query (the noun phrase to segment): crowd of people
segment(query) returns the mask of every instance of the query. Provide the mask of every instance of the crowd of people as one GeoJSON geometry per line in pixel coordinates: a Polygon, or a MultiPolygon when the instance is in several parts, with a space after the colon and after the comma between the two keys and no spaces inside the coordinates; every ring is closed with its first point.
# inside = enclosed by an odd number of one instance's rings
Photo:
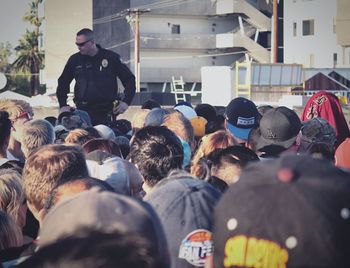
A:
{"type": "Polygon", "coordinates": [[[257,106],[250,100],[240,97],[231,100],[222,112],[209,104],[199,104],[194,107],[189,102],[182,102],[169,109],[152,100],[146,101],[134,114],[130,121],[125,119],[112,120],[103,124],[93,124],[88,114],[78,108],[60,112],[56,117],[33,119],[33,108],[22,100],[0,100],[0,261],[4,267],[148,267],[153,268],[220,267],[350,267],[349,251],[350,245],[350,131],[337,97],[331,93],[321,91],[310,98],[301,116],[288,107],[257,106]]]}

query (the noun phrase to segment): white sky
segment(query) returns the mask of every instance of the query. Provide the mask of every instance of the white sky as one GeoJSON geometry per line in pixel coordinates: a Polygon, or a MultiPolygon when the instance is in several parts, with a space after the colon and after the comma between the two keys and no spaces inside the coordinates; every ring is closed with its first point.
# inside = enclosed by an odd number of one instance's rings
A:
{"type": "Polygon", "coordinates": [[[9,41],[14,48],[18,44],[18,40],[20,39],[22,35],[25,31],[25,29],[32,29],[30,24],[27,22],[23,22],[22,18],[27,11],[29,10],[29,6],[30,0],[0,0],[0,42],[4,42],[9,41]]]}

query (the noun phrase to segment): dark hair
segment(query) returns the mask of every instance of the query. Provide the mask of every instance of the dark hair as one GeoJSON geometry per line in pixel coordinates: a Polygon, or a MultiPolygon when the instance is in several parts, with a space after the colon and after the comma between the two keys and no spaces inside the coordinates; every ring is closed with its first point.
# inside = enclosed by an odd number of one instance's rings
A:
{"type": "Polygon", "coordinates": [[[86,142],[82,147],[85,154],[87,154],[93,151],[98,150],[106,152],[122,158],[123,158],[119,145],[115,142],[111,140],[102,138],[96,138],[98,139],[93,139],[86,142]]]}
{"type": "Polygon", "coordinates": [[[92,127],[87,127],[83,130],[85,130],[90,134],[88,135],[94,138],[101,138],[101,136],[96,128],[92,127]]]}
{"type": "Polygon", "coordinates": [[[148,99],[150,100],[147,100],[142,104],[141,109],[147,109],[152,110],[154,108],[161,108],[161,105],[159,104],[160,103],[152,99],[148,99]]]}
{"type": "Polygon", "coordinates": [[[94,34],[92,30],[88,28],[84,28],[82,29],[79,31],[78,31],[76,35],[78,36],[80,35],[84,35],[86,38],[91,40],[94,39],[94,34]]]}
{"type": "Polygon", "coordinates": [[[130,151],[130,142],[128,138],[124,136],[118,136],[114,138],[114,142],[120,147],[120,150],[122,154],[124,159],[126,159],[130,151]]]}
{"type": "Polygon", "coordinates": [[[207,157],[211,162],[211,168],[214,168],[219,169],[226,164],[236,164],[242,167],[244,167],[250,162],[255,161],[259,161],[259,157],[257,156],[255,152],[254,152],[248,148],[242,146],[236,145],[234,145],[218,151],[215,151],[207,157]]]}
{"type": "Polygon", "coordinates": [[[215,119],[211,121],[208,121],[205,127],[205,134],[210,134],[215,132],[219,130],[225,130],[225,124],[224,126],[225,121],[225,117],[222,115],[216,115],[215,119]]]}
{"type": "Polygon", "coordinates": [[[50,123],[53,127],[56,126],[57,118],[53,116],[47,116],[49,117],[45,117],[44,120],[49,121],[47,122],[51,122],[50,123]]]}
{"type": "Polygon", "coordinates": [[[138,235],[133,233],[125,233],[118,231],[114,231],[109,233],[93,230],[85,229],[79,231],[72,236],[65,237],[52,244],[40,248],[35,254],[18,265],[18,267],[36,267],[40,268],[59,267],[91,268],[95,267],[142,268],[157,268],[156,264],[156,258],[154,252],[152,252],[150,243],[146,240],[138,235]]]}
{"type": "Polygon", "coordinates": [[[175,169],[181,169],[184,156],[183,153],[183,148],[180,140],[174,133],[164,126],[149,126],[141,129],[135,134],[131,141],[130,152],[128,156],[132,163],[136,164],[144,179],[148,186],[152,187],[160,180],[167,176],[168,172],[175,169]]]}
{"type": "Polygon", "coordinates": [[[196,112],[198,117],[199,116],[204,117],[208,122],[217,120],[216,119],[216,117],[217,113],[215,107],[211,105],[206,103],[201,103],[203,104],[198,104],[195,109],[196,112]]]}
{"type": "Polygon", "coordinates": [[[117,135],[115,136],[124,135],[128,135],[128,134],[132,129],[132,127],[131,122],[125,119],[118,119],[118,120],[110,122],[108,125],[114,132],[117,135]]]}
{"type": "Polygon", "coordinates": [[[0,144],[3,145],[6,139],[10,136],[12,124],[11,123],[8,112],[4,111],[0,111],[0,144]]]}

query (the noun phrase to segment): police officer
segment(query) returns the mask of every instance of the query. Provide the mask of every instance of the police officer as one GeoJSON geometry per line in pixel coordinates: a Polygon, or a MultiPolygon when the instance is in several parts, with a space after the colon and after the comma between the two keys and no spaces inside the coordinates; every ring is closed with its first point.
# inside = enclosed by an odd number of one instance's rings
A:
{"type": "Polygon", "coordinates": [[[76,42],[79,52],[71,56],[65,66],[63,72],[58,80],[58,85],[56,93],[60,107],[60,113],[66,111],[71,111],[72,107],[67,105],[67,95],[70,90],[70,83],[74,78],[76,82],[74,92],[74,101],[77,108],[86,111],[90,116],[93,125],[109,123],[111,114],[117,115],[125,112],[130,104],[135,94],[135,77],[126,65],[121,62],[119,54],[103,48],[95,42],[92,30],[85,28],[76,33],[76,42]],[[120,100],[118,94],[118,89],[117,76],[120,79],[125,89],[124,94],[124,98],[120,100]]]}

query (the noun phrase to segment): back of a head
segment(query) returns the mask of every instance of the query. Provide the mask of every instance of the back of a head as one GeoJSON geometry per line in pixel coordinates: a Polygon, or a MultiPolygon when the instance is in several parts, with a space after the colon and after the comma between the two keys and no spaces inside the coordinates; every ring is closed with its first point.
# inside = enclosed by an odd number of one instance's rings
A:
{"type": "Polygon", "coordinates": [[[23,245],[23,236],[21,230],[11,217],[6,213],[1,210],[0,211],[0,251],[8,248],[19,247],[23,245]]]}
{"type": "Polygon", "coordinates": [[[213,246],[211,237],[212,223],[212,213],[215,206],[220,197],[220,193],[205,181],[197,180],[189,174],[175,174],[164,180],[159,183],[150,194],[146,195],[145,200],[153,206],[159,216],[164,228],[167,238],[171,257],[172,267],[192,267],[194,266],[203,267],[207,257],[211,256],[213,251],[213,246]]]}
{"type": "Polygon", "coordinates": [[[286,154],[275,160],[258,162],[247,166],[242,172],[240,180],[235,184],[229,187],[215,208],[214,217],[213,239],[215,244],[214,261],[214,267],[256,267],[262,263],[267,263],[266,267],[349,267],[348,249],[350,245],[350,227],[349,222],[350,186],[349,175],[327,161],[315,159],[307,155],[286,154]]]}
{"type": "Polygon", "coordinates": [[[189,120],[179,112],[174,112],[165,116],[163,120],[162,126],[165,126],[172,131],[179,137],[183,140],[187,142],[191,145],[193,143],[194,139],[194,131],[192,126],[189,120]]]}
{"type": "Polygon", "coordinates": [[[54,129],[50,122],[46,120],[42,119],[35,119],[37,120],[32,120],[25,123],[22,133],[21,144],[21,148],[25,157],[27,158],[31,152],[40,147],[49,144],[53,144],[55,140],[55,134],[54,129]]]}
{"type": "Polygon", "coordinates": [[[215,107],[212,106],[212,105],[205,103],[201,103],[203,104],[199,104],[195,107],[195,111],[197,114],[197,116],[200,116],[206,119],[208,122],[213,121],[216,119],[217,112],[216,111],[215,107]]]}
{"type": "Polygon", "coordinates": [[[207,156],[211,163],[211,174],[223,180],[229,184],[236,182],[239,178],[242,169],[250,162],[259,161],[259,157],[251,150],[245,147],[236,145],[234,146],[230,146],[224,149],[220,150],[216,153],[215,150],[211,155],[207,156]]]}
{"type": "Polygon", "coordinates": [[[8,112],[10,120],[15,120],[21,113],[25,112],[29,114],[31,116],[33,116],[33,110],[29,103],[25,101],[21,100],[6,99],[2,99],[1,101],[0,99],[0,110],[8,112]]]}
{"type": "Polygon", "coordinates": [[[220,130],[203,137],[195,154],[192,161],[191,170],[191,174],[198,177],[202,179],[206,176],[205,169],[202,165],[200,161],[203,158],[205,158],[211,153],[218,149],[222,149],[231,146],[236,145],[234,138],[230,132],[225,130],[220,130]]]}
{"type": "Polygon", "coordinates": [[[71,144],[82,145],[89,141],[89,140],[93,139],[93,136],[90,135],[88,131],[87,131],[83,129],[77,128],[70,131],[69,132],[65,138],[64,142],[67,144],[71,144]]]}
{"type": "Polygon", "coordinates": [[[147,109],[151,110],[155,108],[161,108],[161,105],[159,104],[160,103],[152,99],[149,99],[147,100],[142,104],[141,109],[147,109]]]}
{"type": "Polygon", "coordinates": [[[350,137],[350,132],[349,127],[346,121],[342,108],[338,99],[333,93],[324,91],[320,91],[312,96],[308,101],[305,106],[303,112],[301,116],[301,120],[304,121],[317,117],[325,118],[336,130],[337,140],[336,148],[346,137],[350,137]]]}
{"type": "Polygon", "coordinates": [[[82,146],[85,154],[91,153],[92,152],[96,150],[98,150],[109,153],[118,157],[123,158],[122,154],[121,153],[120,148],[117,143],[112,140],[103,138],[99,138],[95,139],[92,139],[87,142],[82,146]]]}
{"type": "Polygon", "coordinates": [[[152,187],[160,180],[167,176],[168,172],[174,169],[181,169],[183,158],[183,149],[179,138],[171,131],[165,127],[157,126],[152,127],[146,127],[138,131],[134,136],[131,142],[130,152],[127,158],[138,167],[147,185],[152,187]]]}
{"type": "Polygon", "coordinates": [[[58,267],[92,268],[96,267],[141,268],[157,268],[155,257],[152,252],[148,241],[134,233],[127,233],[114,231],[109,233],[107,232],[92,230],[79,230],[73,236],[65,237],[54,243],[40,248],[34,255],[23,262],[17,267],[39,267],[43,268],[58,267]]]}
{"type": "Polygon", "coordinates": [[[25,215],[20,214],[20,209],[25,198],[23,190],[22,181],[21,175],[16,171],[12,169],[0,169],[0,210],[9,214],[13,220],[17,223],[18,226],[23,227],[25,223],[25,215]]]}
{"type": "Polygon", "coordinates": [[[82,151],[78,146],[57,144],[43,146],[31,153],[31,154],[26,161],[23,172],[23,183],[24,189],[28,202],[34,206],[39,212],[44,206],[45,200],[49,194],[59,182],[70,180],[72,177],[87,176],[88,172],[84,155],[82,151]]]}
{"type": "MultiPolygon", "coordinates": [[[[44,246],[55,242],[64,237],[73,235],[81,230],[88,228],[88,229],[111,233],[118,232],[127,232],[134,233],[146,240],[151,245],[151,252],[156,258],[157,263],[164,265],[162,267],[167,267],[168,262],[167,243],[161,224],[155,212],[148,204],[129,197],[109,192],[99,192],[93,189],[79,194],[60,203],[56,206],[52,208],[45,218],[40,233],[40,246],[44,246]]],[[[91,244],[89,246],[93,248],[91,244]]]]}

